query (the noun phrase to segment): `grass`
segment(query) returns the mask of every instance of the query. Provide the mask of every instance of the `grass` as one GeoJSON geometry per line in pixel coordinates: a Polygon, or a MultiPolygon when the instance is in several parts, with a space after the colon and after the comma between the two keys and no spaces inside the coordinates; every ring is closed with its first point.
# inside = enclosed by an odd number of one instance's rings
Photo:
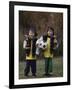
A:
{"type": "MultiPolygon", "coordinates": [[[[50,77],[62,77],[63,75],[63,61],[62,57],[57,57],[53,58],[53,75],[50,77]]],[[[46,77],[42,74],[44,74],[45,70],[44,66],[45,68],[45,64],[44,60],[37,60],[37,71],[36,76],[37,74],[36,78],[41,78],[46,77]]],[[[24,74],[25,65],[25,61],[21,61],[19,64],[19,79],[31,78],[35,78],[31,76],[33,75],[32,74],[30,70],[29,77],[25,77],[24,74]]]]}

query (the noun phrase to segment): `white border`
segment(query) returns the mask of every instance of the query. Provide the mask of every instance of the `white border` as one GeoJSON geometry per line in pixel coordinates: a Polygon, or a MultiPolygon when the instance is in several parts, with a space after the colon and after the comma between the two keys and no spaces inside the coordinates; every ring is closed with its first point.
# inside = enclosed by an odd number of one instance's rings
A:
{"type": "Polygon", "coordinates": [[[67,9],[59,8],[41,7],[27,6],[20,6],[16,5],[18,6],[14,6],[14,24],[15,22],[14,27],[14,38],[15,36],[14,45],[15,49],[14,50],[14,57],[15,55],[14,60],[14,83],[15,85],[30,84],[43,83],[47,83],[62,82],[67,82],[67,9]],[[26,11],[34,11],[49,12],[56,12],[61,13],[62,11],[63,15],[63,77],[49,78],[44,78],[40,79],[42,78],[38,79],[40,78],[36,79],[19,79],[19,10],[26,11]]]}

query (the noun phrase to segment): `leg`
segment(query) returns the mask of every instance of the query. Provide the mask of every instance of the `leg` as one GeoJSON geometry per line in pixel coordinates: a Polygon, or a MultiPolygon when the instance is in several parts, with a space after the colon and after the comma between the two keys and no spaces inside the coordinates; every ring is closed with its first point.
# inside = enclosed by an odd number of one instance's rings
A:
{"type": "Polygon", "coordinates": [[[48,58],[45,58],[45,75],[49,74],[48,73],[48,69],[49,63],[48,58]]]}
{"type": "Polygon", "coordinates": [[[52,73],[52,58],[49,58],[48,61],[49,61],[48,72],[48,73],[52,73]]]}
{"type": "Polygon", "coordinates": [[[30,61],[27,60],[26,62],[26,66],[24,72],[25,72],[25,76],[27,76],[30,70],[30,61]]]}
{"type": "Polygon", "coordinates": [[[32,60],[31,63],[31,67],[32,75],[35,76],[36,76],[36,60],[32,60]]]}

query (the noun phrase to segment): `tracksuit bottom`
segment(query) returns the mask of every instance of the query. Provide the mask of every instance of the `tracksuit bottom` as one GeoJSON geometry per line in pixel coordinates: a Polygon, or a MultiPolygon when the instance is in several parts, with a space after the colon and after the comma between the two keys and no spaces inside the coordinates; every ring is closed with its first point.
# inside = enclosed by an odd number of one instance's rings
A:
{"type": "Polygon", "coordinates": [[[52,58],[48,57],[50,58],[45,58],[45,73],[46,75],[52,72],[52,58]]]}
{"type": "Polygon", "coordinates": [[[32,76],[35,76],[36,74],[36,60],[26,60],[26,66],[24,72],[26,77],[29,73],[30,71],[30,67],[31,68],[32,76]]]}

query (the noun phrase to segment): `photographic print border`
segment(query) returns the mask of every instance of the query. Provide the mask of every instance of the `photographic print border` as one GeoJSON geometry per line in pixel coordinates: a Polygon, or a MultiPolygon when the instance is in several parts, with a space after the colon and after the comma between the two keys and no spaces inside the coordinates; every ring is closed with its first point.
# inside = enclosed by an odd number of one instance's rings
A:
{"type": "Polygon", "coordinates": [[[9,4],[9,88],[24,88],[33,87],[37,87],[52,86],[65,85],[69,85],[70,83],[70,5],[56,4],[52,4],[40,3],[36,3],[24,2],[20,2],[10,1],[9,4]],[[67,22],[68,20],[67,25],[67,37],[68,35],[67,40],[68,40],[67,43],[67,52],[68,50],[67,55],[67,82],[60,82],[50,83],[46,83],[32,84],[24,84],[20,85],[22,84],[18,85],[15,85],[14,82],[14,77],[15,79],[14,74],[14,48],[15,50],[14,45],[14,38],[15,40],[14,33],[14,23],[15,25],[14,20],[14,6],[18,6],[16,5],[23,6],[32,6],[39,7],[37,6],[41,7],[45,7],[60,8],[66,8],[67,10],[67,22]]]}

